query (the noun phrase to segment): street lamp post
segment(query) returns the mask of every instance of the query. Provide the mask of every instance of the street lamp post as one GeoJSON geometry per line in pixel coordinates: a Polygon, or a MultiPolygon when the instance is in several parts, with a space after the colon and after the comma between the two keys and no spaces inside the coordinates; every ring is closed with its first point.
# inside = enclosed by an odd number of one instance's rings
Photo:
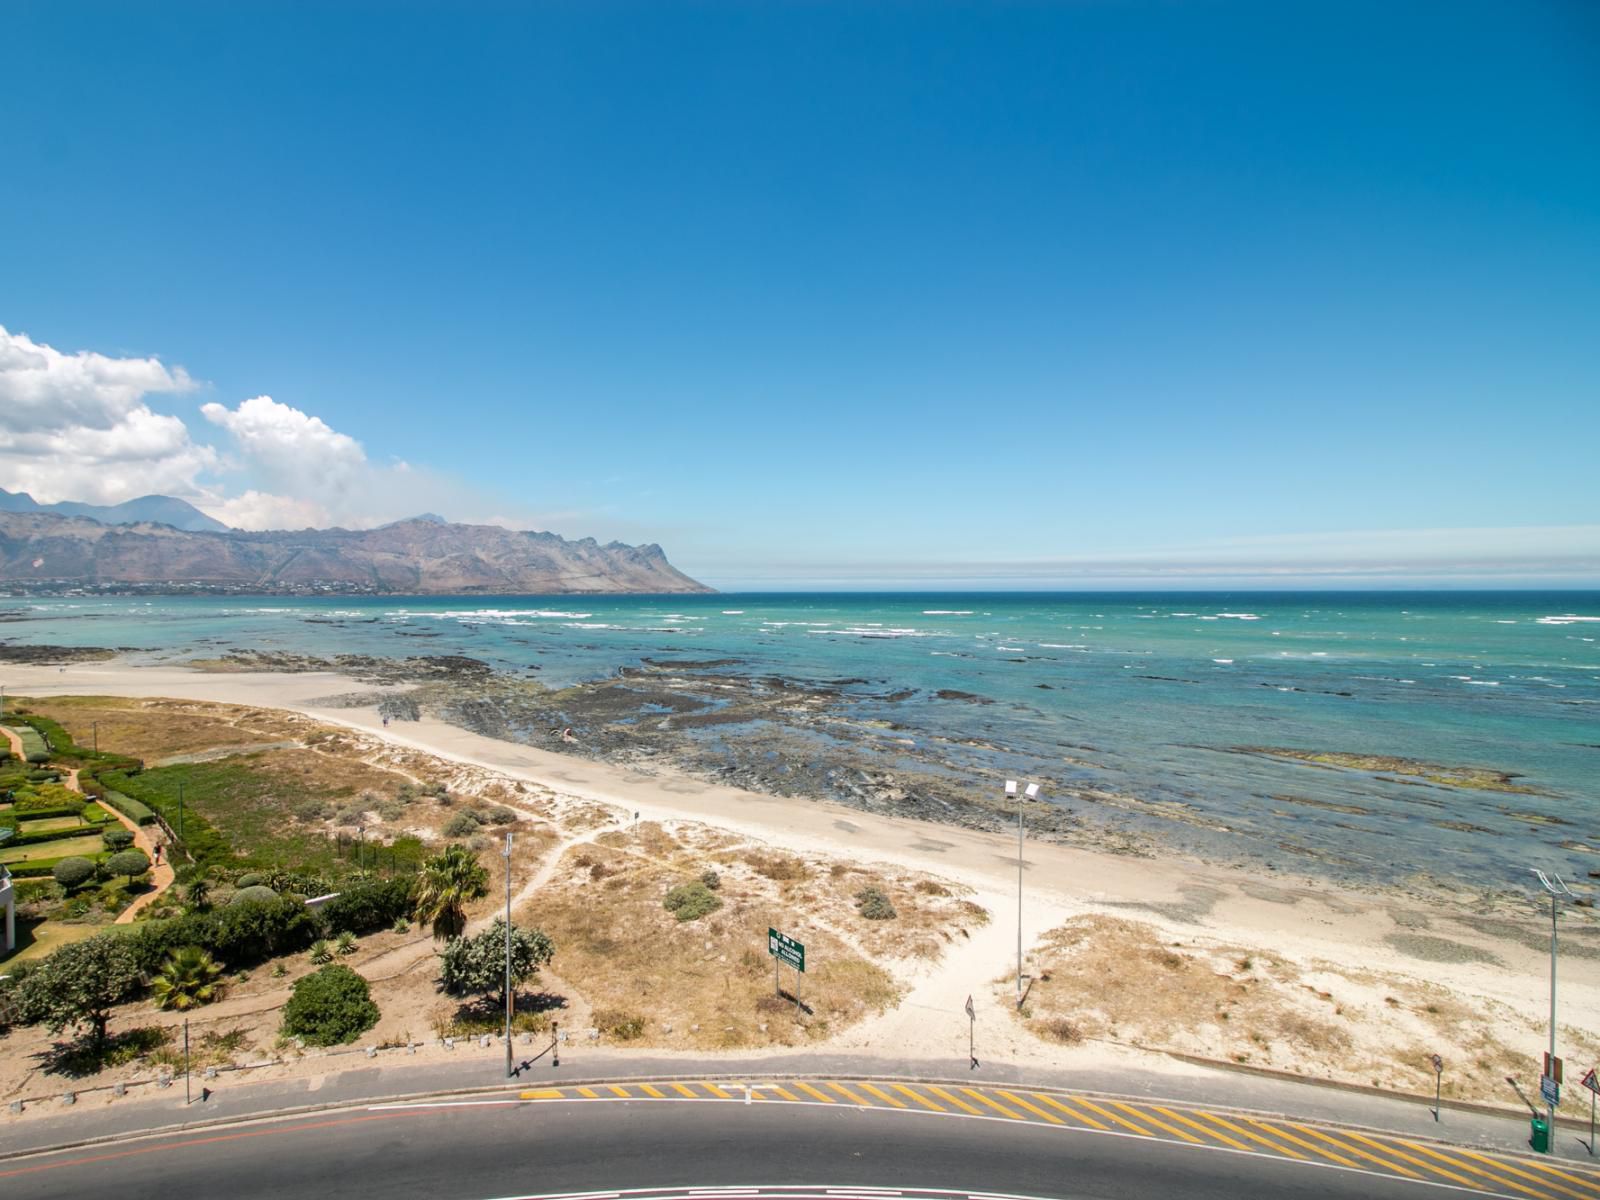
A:
{"type": "MultiPolygon", "coordinates": [[[[1021,1008],[1023,1001],[1023,937],[1022,930],[1024,819],[1024,798],[1017,798],[1018,865],[1017,955],[1017,1008],[1021,1008]]],[[[1025,790],[1025,800],[1036,800],[1040,790],[1038,783],[1027,783],[1025,790]]],[[[1018,781],[1008,779],[1005,783],[1005,793],[1008,798],[1018,797],[1018,781]]]]}
{"type": "MultiPolygon", "coordinates": [[[[1563,897],[1574,897],[1572,892],[1559,875],[1546,876],[1544,872],[1534,869],[1534,873],[1550,897],[1551,932],[1550,949],[1550,994],[1549,1057],[1553,1065],[1556,1055],[1556,1014],[1558,937],[1557,930],[1558,902],[1563,897]]],[[[1549,1124],[1549,1136],[1553,1142],[1555,1127],[1555,1103],[1547,1100],[1547,1116],[1549,1124]]]]}
{"type": "Polygon", "coordinates": [[[507,1078],[514,1077],[512,1039],[512,1028],[515,999],[512,987],[511,946],[511,905],[512,833],[508,831],[505,836],[504,856],[505,860],[505,946],[505,1026],[506,1070],[507,1078]]]}

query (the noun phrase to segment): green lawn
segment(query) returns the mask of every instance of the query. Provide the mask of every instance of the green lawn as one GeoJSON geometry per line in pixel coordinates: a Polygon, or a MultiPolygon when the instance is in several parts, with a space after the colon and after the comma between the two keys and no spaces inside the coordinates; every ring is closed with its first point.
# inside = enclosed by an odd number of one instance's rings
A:
{"type": "Polygon", "coordinates": [[[48,753],[48,748],[43,737],[35,730],[29,726],[18,724],[9,724],[5,727],[18,735],[21,741],[23,753],[25,757],[48,753]]]}
{"type": "Polygon", "coordinates": [[[67,816],[40,819],[20,819],[19,824],[19,833],[28,833],[88,827],[80,816],[67,816]]]}
{"type": "Polygon", "coordinates": [[[42,959],[59,945],[88,938],[104,930],[107,926],[97,924],[42,920],[19,915],[16,921],[17,946],[10,956],[0,955],[0,962],[11,963],[42,959]]]}
{"type": "Polygon", "coordinates": [[[41,859],[53,859],[76,855],[93,858],[104,850],[103,838],[97,833],[80,837],[59,839],[8,849],[0,844],[0,862],[8,865],[41,859]]]}

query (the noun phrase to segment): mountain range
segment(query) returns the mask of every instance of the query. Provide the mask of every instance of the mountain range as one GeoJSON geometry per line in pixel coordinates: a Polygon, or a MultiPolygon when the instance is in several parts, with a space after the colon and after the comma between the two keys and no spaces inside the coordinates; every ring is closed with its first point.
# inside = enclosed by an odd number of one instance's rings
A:
{"type": "MultiPolygon", "coordinates": [[[[507,530],[498,526],[450,524],[431,514],[370,530],[237,531],[221,527],[193,530],[148,520],[116,523],[60,513],[61,506],[36,506],[30,511],[0,511],[0,584],[29,588],[135,588],[145,591],[221,590],[267,594],[325,591],[401,594],[701,593],[713,591],[673,568],[658,545],[599,544],[592,538],[569,540],[552,533],[507,530]]],[[[184,502],[162,497],[148,497],[112,508],[115,512],[152,501],[168,501],[210,521],[184,502]]],[[[182,517],[181,509],[158,509],[182,517]]]]}
{"type": "Polygon", "coordinates": [[[207,515],[188,502],[172,497],[160,495],[147,495],[115,505],[107,506],[68,501],[42,505],[25,492],[12,493],[0,487],[0,512],[39,512],[87,518],[109,524],[124,525],[146,522],[165,524],[181,530],[219,532],[227,531],[230,527],[207,515]]]}

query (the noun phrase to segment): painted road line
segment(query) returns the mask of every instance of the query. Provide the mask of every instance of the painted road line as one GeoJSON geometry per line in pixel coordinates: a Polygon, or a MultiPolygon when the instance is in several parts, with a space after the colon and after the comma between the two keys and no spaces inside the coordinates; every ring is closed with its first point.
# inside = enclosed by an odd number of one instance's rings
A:
{"type": "Polygon", "coordinates": [[[1340,1154],[1313,1144],[1264,1120],[1257,1119],[1250,1123],[1276,1137],[1292,1143],[1308,1151],[1347,1167],[1359,1168],[1360,1164],[1340,1154]]]}
{"type": "Polygon", "coordinates": [[[1202,1125],[1181,1113],[1168,1108],[1152,1106],[1157,1111],[1174,1120],[1190,1127],[1202,1134],[1235,1150],[1247,1153],[1256,1153],[1250,1147],[1208,1126],[1202,1125]]]}
{"type": "Polygon", "coordinates": [[[933,1094],[969,1114],[975,1116],[981,1115],[980,1110],[975,1108],[951,1094],[943,1088],[930,1084],[923,1085],[933,1094]]]}
{"type": "Polygon", "coordinates": [[[1345,1142],[1332,1137],[1323,1131],[1307,1125],[1295,1124],[1295,1128],[1308,1135],[1336,1146],[1343,1151],[1375,1164],[1384,1169],[1414,1179],[1423,1178],[1410,1169],[1397,1163],[1391,1162],[1345,1142]]]}
{"type": "Polygon", "coordinates": [[[598,1094],[592,1089],[586,1086],[580,1086],[576,1089],[579,1094],[588,1099],[599,1099],[598,1094]]]}
{"type": "Polygon", "coordinates": [[[664,1094],[652,1085],[647,1083],[638,1085],[640,1090],[650,1097],[657,1099],[661,1099],[665,1098],[664,1094]]]}
{"type": "MultiPolygon", "coordinates": [[[[1581,1200],[1590,1200],[1586,1194],[1528,1173],[1517,1168],[1508,1161],[1493,1159],[1465,1148],[1457,1148],[1457,1152],[1467,1157],[1489,1164],[1518,1176],[1568,1194],[1581,1200]]],[[[1600,1182],[1572,1176],[1541,1163],[1524,1160],[1519,1160],[1524,1165],[1543,1169],[1560,1178],[1567,1179],[1600,1193],[1600,1182]]]]}
{"type": "Polygon", "coordinates": [[[872,1101],[864,1100],[839,1082],[829,1081],[828,1086],[841,1094],[856,1105],[863,1107],[872,1107],[872,1101]]]}
{"type": "Polygon", "coordinates": [[[1404,1140],[1399,1143],[1430,1157],[1449,1164],[1458,1169],[1487,1179],[1497,1187],[1507,1187],[1527,1195],[1544,1198],[1547,1192],[1538,1192],[1457,1158],[1447,1156],[1420,1144],[1408,1140],[1404,1140]]]}
{"type": "Polygon", "coordinates": [[[717,1099],[732,1099],[733,1097],[716,1084],[709,1081],[702,1081],[699,1085],[717,1099]]]}
{"type": "Polygon", "coordinates": [[[680,1082],[674,1082],[672,1085],[681,1095],[689,1099],[700,1099],[699,1095],[686,1085],[680,1082]]]}
{"type": "Polygon", "coordinates": [[[626,1088],[613,1084],[608,1086],[613,1093],[620,1098],[629,1099],[633,1098],[632,1094],[626,1088]]]}
{"type": "Polygon", "coordinates": [[[1084,1097],[1076,1095],[1070,1098],[1074,1104],[1081,1105],[1122,1126],[1141,1136],[1149,1137],[1154,1136],[1146,1129],[1114,1113],[1084,1097]]]}
{"type": "Polygon", "coordinates": [[[870,1093],[895,1108],[905,1108],[906,1105],[870,1083],[863,1082],[859,1084],[862,1090],[870,1093]]]}
{"type": "Polygon", "coordinates": [[[962,1091],[1009,1119],[1018,1120],[1025,1119],[1018,1114],[1004,1107],[982,1092],[969,1087],[963,1087],[962,1091]]]}
{"type": "Polygon", "coordinates": [[[798,1089],[825,1103],[832,1104],[836,1103],[833,1097],[829,1096],[812,1086],[803,1081],[795,1080],[795,1085],[798,1089]]]}
{"type": "Polygon", "coordinates": [[[765,1086],[770,1090],[775,1092],[785,1100],[791,1102],[799,1102],[799,1098],[779,1084],[775,1083],[771,1083],[765,1086]]]}
{"type": "Polygon", "coordinates": [[[1111,1107],[1119,1109],[1134,1116],[1143,1121],[1191,1143],[1202,1144],[1201,1140],[1174,1126],[1168,1124],[1144,1109],[1136,1108],[1120,1102],[1108,1100],[1107,1104],[1111,1107]]]}
{"type": "Polygon", "coordinates": [[[1216,1124],[1265,1147],[1269,1150],[1300,1161],[1308,1161],[1305,1156],[1286,1146],[1279,1145],[1214,1113],[1204,1110],[1193,1110],[1197,1116],[1209,1122],[1216,1124]]]}
{"type": "Polygon", "coordinates": [[[1060,1125],[1065,1123],[1058,1118],[1009,1091],[997,1088],[997,1094],[1008,1101],[1032,1113],[1050,1123],[1060,1125]]]}
{"type": "Polygon", "coordinates": [[[1042,1093],[1034,1092],[1033,1096],[1042,1102],[1057,1109],[1071,1117],[1080,1124],[1084,1124],[1101,1131],[1110,1131],[1110,1127],[1089,1116],[1070,1107],[1055,1098],[1042,1093]]]}
{"type": "Polygon", "coordinates": [[[931,1101],[912,1089],[902,1084],[893,1084],[894,1089],[908,1096],[928,1110],[941,1113],[946,1111],[943,1107],[931,1101]]]}
{"type": "Polygon", "coordinates": [[[1577,1184],[1600,1192],[1600,1180],[1578,1176],[1549,1165],[1541,1161],[1528,1159],[1521,1159],[1522,1164],[1577,1184]]]}
{"type": "Polygon", "coordinates": [[[1476,1190],[1484,1190],[1481,1185],[1463,1176],[1452,1173],[1428,1163],[1386,1143],[1377,1141],[1353,1130],[1342,1130],[1344,1136],[1355,1139],[1419,1168],[1444,1177],[1462,1186],[1476,1190]]]}
{"type": "Polygon", "coordinates": [[[521,1100],[547,1100],[564,1098],[560,1089],[552,1088],[543,1088],[523,1091],[519,1094],[521,1100]]]}

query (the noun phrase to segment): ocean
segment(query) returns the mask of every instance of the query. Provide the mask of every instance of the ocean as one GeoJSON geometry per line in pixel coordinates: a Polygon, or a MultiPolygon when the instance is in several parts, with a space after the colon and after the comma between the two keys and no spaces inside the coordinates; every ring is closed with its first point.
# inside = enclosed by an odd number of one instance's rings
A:
{"type": "MultiPolygon", "coordinates": [[[[463,654],[552,688],[615,677],[624,669],[679,661],[706,674],[827,684],[891,767],[896,747],[915,745],[974,793],[997,795],[1004,777],[1042,781],[1046,796],[1096,828],[1126,832],[1137,846],[1171,846],[1209,858],[1376,883],[1429,879],[1520,886],[1534,865],[1581,877],[1600,868],[1596,778],[1600,770],[1600,592],[1474,593],[766,594],[654,597],[70,597],[0,600],[0,641],[132,648],[130,662],[168,663],[240,650],[382,656],[463,654]],[[1388,757],[1512,777],[1448,775],[1406,763],[1298,760],[1280,752],[1388,757]]],[[[705,736],[734,740],[740,729],[724,726],[705,736]]]]}

